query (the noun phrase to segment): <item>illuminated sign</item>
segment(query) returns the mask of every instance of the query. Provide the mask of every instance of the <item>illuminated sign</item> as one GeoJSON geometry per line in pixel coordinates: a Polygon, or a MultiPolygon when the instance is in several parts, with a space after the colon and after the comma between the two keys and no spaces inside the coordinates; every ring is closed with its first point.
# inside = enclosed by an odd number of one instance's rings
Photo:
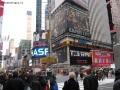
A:
{"type": "Polygon", "coordinates": [[[70,54],[70,65],[92,65],[92,56],[90,55],[90,51],[91,49],[86,48],[76,47],[70,46],[70,52],[69,50],[70,54]]]}
{"type": "Polygon", "coordinates": [[[29,66],[32,66],[32,59],[30,59],[29,62],[29,66]]]}
{"type": "Polygon", "coordinates": [[[91,57],[91,54],[90,56],[89,52],[82,51],[74,50],[70,50],[70,54],[72,58],[73,56],[84,57],[91,57]]]}
{"type": "Polygon", "coordinates": [[[34,48],[32,52],[34,58],[35,57],[45,57],[48,52],[48,47],[36,47],[38,48],[34,48]]]}
{"type": "Polygon", "coordinates": [[[78,42],[70,41],[67,41],[63,42],[51,48],[53,49],[53,50],[67,45],[71,45],[83,47],[92,49],[96,49],[94,50],[99,49],[108,51],[112,51],[112,49],[107,48],[93,45],[80,43],[78,42]]]}

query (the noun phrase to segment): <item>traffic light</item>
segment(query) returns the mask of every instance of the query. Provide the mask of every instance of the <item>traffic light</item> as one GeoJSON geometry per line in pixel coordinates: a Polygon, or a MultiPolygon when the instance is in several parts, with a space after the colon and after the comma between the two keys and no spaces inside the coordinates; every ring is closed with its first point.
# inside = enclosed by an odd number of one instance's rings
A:
{"type": "MultiPolygon", "coordinates": [[[[42,58],[41,61],[42,64],[48,64],[49,62],[49,58],[42,58]]],[[[56,59],[54,57],[50,57],[50,64],[55,64],[56,63],[56,59]]]]}
{"type": "Polygon", "coordinates": [[[52,57],[50,57],[50,64],[55,64],[56,63],[56,59],[52,57]]]}
{"type": "Polygon", "coordinates": [[[42,64],[47,64],[48,62],[48,58],[42,58],[41,61],[42,64]]]}
{"type": "Polygon", "coordinates": [[[45,35],[45,39],[49,40],[50,38],[50,33],[48,31],[45,35]]]}

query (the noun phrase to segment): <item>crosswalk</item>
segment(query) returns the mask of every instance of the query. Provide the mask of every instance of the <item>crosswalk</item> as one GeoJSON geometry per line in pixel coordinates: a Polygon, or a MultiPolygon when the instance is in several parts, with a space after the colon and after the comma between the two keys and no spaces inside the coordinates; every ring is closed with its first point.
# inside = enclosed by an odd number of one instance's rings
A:
{"type": "MultiPolygon", "coordinates": [[[[102,81],[99,81],[99,85],[101,85],[114,82],[114,79],[106,79],[102,81]]],[[[64,82],[60,82],[62,83],[58,83],[58,90],[62,90],[63,86],[64,86],[64,82]]],[[[80,90],[84,90],[83,82],[81,81],[79,81],[79,84],[80,90]]]]}

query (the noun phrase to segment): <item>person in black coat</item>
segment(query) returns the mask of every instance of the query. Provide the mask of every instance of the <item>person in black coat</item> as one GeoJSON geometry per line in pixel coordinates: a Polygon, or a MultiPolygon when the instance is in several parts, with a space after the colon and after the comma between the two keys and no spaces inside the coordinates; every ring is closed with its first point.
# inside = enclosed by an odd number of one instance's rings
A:
{"type": "Polygon", "coordinates": [[[18,78],[18,72],[15,72],[14,70],[13,74],[13,78],[12,78],[8,81],[8,85],[7,85],[9,89],[10,90],[24,90],[24,81],[23,83],[22,79],[18,78]]]}
{"type": "MultiPolygon", "coordinates": [[[[29,73],[28,78],[28,84],[30,85],[34,78],[33,70],[32,69],[29,73]]],[[[32,90],[32,88],[29,89],[32,90]]]]}
{"type": "Polygon", "coordinates": [[[113,88],[113,90],[120,90],[120,69],[119,69],[115,71],[115,80],[113,88]]]}
{"type": "Polygon", "coordinates": [[[54,90],[52,89],[53,85],[57,83],[56,80],[56,74],[53,74],[51,78],[50,79],[50,90],[54,90]]]}
{"type": "Polygon", "coordinates": [[[63,90],[80,90],[79,87],[79,83],[75,81],[74,77],[75,79],[75,73],[74,72],[70,72],[69,77],[70,79],[64,82],[63,90]]]}
{"type": "Polygon", "coordinates": [[[98,82],[97,77],[93,74],[91,74],[91,70],[88,70],[87,72],[87,76],[85,77],[83,81],[84,89],[85,90],[98,90],[98,82]]]}

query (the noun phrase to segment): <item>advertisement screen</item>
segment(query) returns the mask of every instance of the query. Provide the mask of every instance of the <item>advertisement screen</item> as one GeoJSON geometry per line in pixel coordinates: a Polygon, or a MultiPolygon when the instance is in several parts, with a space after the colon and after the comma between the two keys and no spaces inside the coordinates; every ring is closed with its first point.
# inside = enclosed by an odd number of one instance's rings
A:
{"type": "Polygon", "coordinates": [[[92,56],[90,54],[90,49],[77,47],[72,47],[71,45],[70,49],[69,53],[70,51],[70,65],[92,65],[92,56]]]}
{"type": "Polygon", "coordinates": [[[56,52],[58,56],[58,63],[65,63],[67,60],[67,47],[62,47],[64,48],[57,49],[56,52]]]}
{"type": "Polygon", "coordinates": [[[70,0],[68,1],[73,1],[75,3],[88,10],[88,0],[70,0]]]}
{"type": "Polygon", "coordinates": [[[42,46],[47,46],[48,42],[45,38],[45,36],[48,31],[46,30],[40,30],[33,33],[33,47],[42,46]]]}
{"type": "Polygon", "coordinates": [[[70,5],[67,5],[66,13],[67,15],[66,14],[67,22],[67,27],[69,28],[69,32],[74,34],[78,34],[82,36],[89,37],[90,37],[89,21],[88,15],[82,12],[78,9],[74,8],[70,5]]]}
{"type": "Polygon", "coordinates": [[[51,2],[51,14],[62,4],[65,0],[50,0],[51,2]]]}
{"type": "Polygon", "coordinates": [[[51,0],[51,12],[55,7],[55,0],[51,0]]]}
{"type": "Polygon", "coordinates": [[[107,66],[111,66],[109,65],[113,63],[113,57],[112,53],[105,51],[92,51],[93,59],[93,66],[97,67],[101,67],[102,65],[102,67],[107,66]]]}
{"type": "Polygon", "coordinates": [[[52,24],[51,28],[52,32],[52,38],[55,38],[61,35],[62,35],[67,32],[77,35],[85,36],[86,37],[90,38],[91,37],[90,33],[89,24],[89,20],[88,15],[82,12],[81,11],[79,8],[72,7],[71,5],[64,5],[62,9],[52,16],[52,24]]]}
{"type": "Polygon", "coordinates": [[[52,27],[51,31],[52,29],[52,37],[54,38],[58,36],[59,36],[59,35],[64,33],[67,27],[66,14],[66,6],[64,6],[58,13],[53,16],[52,17],[52,24],[51,29],[52,27]]]}
{"type": "Polygon", "coordinates": [[[4,5],[4,2],[0,0],[0,37],[1,39],[2,30],[3,18],[4,5]]]}
{"type": "Polygon", "coordinates": [[[2,61],[2,52],[0,50],[0,61],[2,61]]]}
{"type": "Polygon", "coordinates": [[[29,66],[32,66],[32,59],[29,59],[29,66]]]}
{"type": "Polygon", "coordinates": [[[33,48],[32,53],[32,55],[34,58],[45,57],[48,52],[48,47],[35,47],[37,48],[33,48]]]}

